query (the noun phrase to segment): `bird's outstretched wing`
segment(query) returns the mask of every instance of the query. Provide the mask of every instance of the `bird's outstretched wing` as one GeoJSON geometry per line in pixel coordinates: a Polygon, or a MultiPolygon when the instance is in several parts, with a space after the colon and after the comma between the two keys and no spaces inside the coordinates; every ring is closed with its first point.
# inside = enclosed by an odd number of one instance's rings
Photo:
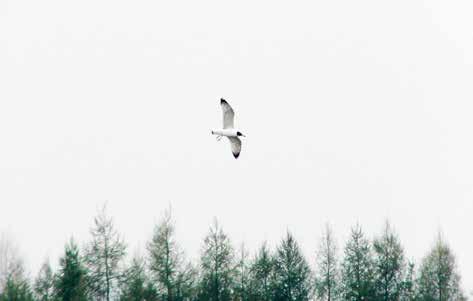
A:
{"type": "Polygon", "coordinates": [[[238,157],[241,151],[241,140],[237,137],[228,137],[229,140],[231,145],[232,152],[236,160],[238,157]]]}
{"type": "Polygon", "coordinates": [[[234,112],[230,105],[222,98],[221,101],[221,105],[223,113],[223,127],[224,129],[233,128],[234,126],[234,112]]]}

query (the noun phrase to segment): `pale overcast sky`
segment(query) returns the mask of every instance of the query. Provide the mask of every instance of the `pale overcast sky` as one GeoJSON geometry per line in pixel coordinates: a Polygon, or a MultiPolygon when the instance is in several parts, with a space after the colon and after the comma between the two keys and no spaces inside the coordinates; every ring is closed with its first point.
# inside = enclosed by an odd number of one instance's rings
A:
{"type": "Polygon", "coordinates": [[[236,245],[243,241],[253,250],[265,239],[275,246],[288,228],[294,233],[312,264],[318,237],[326,221],[332,224],[342,247],[352,225],[359,221],[370,238],[379,233],[387,217],[397,229],[408,257],[420,261],[441,228],[456,255],[466,291],[473,290],[473,217],[473,1],[381,1],[377,0],[295,1],[128,1],[0,0],[0,229],[15,237],[33,274],[47,255],[55,264],[71,234],[81,243],[89,239],[88,231],[97,210],[105,201],[132,253],[149,239],[154,224],[168,204],[172,204],[178,227],[178,238],[190,257],[196,258],[213,217],[217,217],[236,245]],[[236,111],[236,123],[247,136],[239,160],[234,160],[227,141],[216,141],[210,130],[221,125],[220,97],[226,98],[236,111]]]}

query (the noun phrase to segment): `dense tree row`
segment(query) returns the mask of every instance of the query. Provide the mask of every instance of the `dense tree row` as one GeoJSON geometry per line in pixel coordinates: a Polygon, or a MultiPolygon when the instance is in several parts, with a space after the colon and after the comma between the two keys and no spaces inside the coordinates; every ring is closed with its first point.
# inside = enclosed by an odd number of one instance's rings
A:
{"type": "Polygon", "coordinates": [[[460,279],[452,252],[442,236],[438,236],[432,248],[417,268],[412,262],[408,262],[398,236],[388,222],[378,237],[370,241],[359,225],[354,226],[343,250],[339,250],[331,229],[327,224],[314,255],[315,269],[312,270],[293,235],[288,231],[274,251],[264,242],[253,257],[243,245],[235,249],[230,240],[216,220],[212,225],[203,242],[199,263],[192,263],[187,260],[175,237],[175,228],[170,211],[167,211],[155,228],[152,236],[146,247],[146,256],[135,255],[127,265],[126,258],[126,245],[114,227],[113,221],[103,209],[96,217],[91,232],[91,241],[81,249],[72,238],[65,246],[57,271],[52,270],[49,262],[44,262],[34,282],[28,279],[14,244],[4,236],[0,239],[0,301],[80,301],[84,300],[155,301],[184,301],[188,300],[217,301],[303,301],[307,300],[388,301],[457,301],[466,300],[460,288],[460,279]]]}

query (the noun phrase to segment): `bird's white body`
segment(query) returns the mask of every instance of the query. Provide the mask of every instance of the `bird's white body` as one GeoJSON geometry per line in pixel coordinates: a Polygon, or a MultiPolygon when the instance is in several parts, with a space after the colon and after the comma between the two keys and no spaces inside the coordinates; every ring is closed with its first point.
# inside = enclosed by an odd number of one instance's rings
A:
{"type": "Polygon", "coordinates": [[[215,135],[219,136],[234,137],[238,137],[238,130],[234,129],[214,129],[216,130],[212,130],[212,134],[215,135]]]}
{"type": "Polygon", "coordinates": [[[212,130],[212,134],[217,136],[217,140],[219,140],[224,136],[228,138],[231,146],[232,152],[235,158],[238,158],[241,151],[241,141],[239,137],[245,137],[241,132],[234,128],[234,112],[230,105],[222,98],[221,100],[221,104],[223,115],[223,129],[212,130]]]}

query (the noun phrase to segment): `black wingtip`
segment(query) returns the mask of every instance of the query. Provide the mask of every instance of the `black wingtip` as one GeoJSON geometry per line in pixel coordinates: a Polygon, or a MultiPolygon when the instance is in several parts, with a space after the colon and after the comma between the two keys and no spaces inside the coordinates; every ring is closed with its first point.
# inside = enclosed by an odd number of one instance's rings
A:
{"type": "Polygon", "coordinates": [[[233,154],[236,160],[239,156],[239,153],[233,153],[233,154]]]}
{"type": "Polygon", "coordinates": [[[227,103],[225,99],[221,98],[221,104],[226,103],[227,103]]]}

